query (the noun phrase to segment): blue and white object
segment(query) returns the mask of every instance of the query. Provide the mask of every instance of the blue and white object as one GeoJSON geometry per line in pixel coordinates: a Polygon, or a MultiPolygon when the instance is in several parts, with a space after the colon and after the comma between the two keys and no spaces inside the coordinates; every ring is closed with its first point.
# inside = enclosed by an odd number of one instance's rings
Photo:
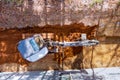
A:
{"type": "Polygon", "coordinates": [[[45,42],[42,37],[41,35],[37,34],[35,35],[34,36],[20,41],[18,45],[18,49],[23,58],[31,62],[34,62],[42,58],[48,54],[48,52],[56,53],[59,52],[58,47],[58,46],[67,47],[72,46],[70,47],[75,46],[93,46],[99,44],[99,41],[97,40],[87,40],[86,38],[86,34],[81,35],[83,36],[83,37],[82,41],[77,41],[67,42],[63,41],[65,42],[53,41],[47,41],[45,42]],[[54,49],[52,50],[49,49],[49,47],[54,47],[54,49]]]}
{"type": "Polygon", "coordinates": [[[42,58],[47,55],[48,51],[47,47],[45,46],[40,47],[36,41],[34,36],[29,38],[28,38],[20,41],[18,45],[18,49],[23,58],[31,62],[34,62],[42,58]]]}

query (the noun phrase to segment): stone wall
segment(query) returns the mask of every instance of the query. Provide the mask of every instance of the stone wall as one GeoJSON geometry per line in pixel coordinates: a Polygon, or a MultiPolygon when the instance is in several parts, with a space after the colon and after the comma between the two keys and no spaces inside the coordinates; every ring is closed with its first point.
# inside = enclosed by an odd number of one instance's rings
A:
{"type": "MultiPolygon", "coordinates": [[[[74,24],[72,25],[68,25],[69,29],[65,28],[68,26],[64,26],[63,28],[59,27],[58,26],[56,30],[56,26],[48,27],[47,26],[43,28],[30,28],[18,29],[14,29],[2,30],[0,33],[0,56],[0,70],[3,71],[16,71],[41,70],[62,69],[62,62],[63,60],[64,68],[65,69],[76,69],[91,68],[91,63],[92,65],[92,67],[113,67],[120,66],[119,64],[120,60],[119,61],[120,45],[120,37],[119,35],[115,36],[115,35],[112,36],[108,35],[104,35],[100,34],[96,37],[94,36],[95,34],[96,28],[97,26],[92,27],[82,26],[82,24],[74,24]],[[62,53],[53,54],[49,54],[42,59],[38,60],[37,62],[31,63],[23,59],[17,49],[17,44],[21,39],[26,38],[35,34],[35,33],[39,33],[43,31],[42,35],[45,39],[47,34],[48,36],[48,38],[53,38],[51,39],[61,41],[63,37],[63,32],[64,34],[64,40],[67,41],[74,41],[80,39],[81,33],[87,33],[87,35],[89,39],[93,38],[97,38],[100,42],[101,43],[96,46],[94,46],[94,50],[92,47],[68,47],[64,48],[64,57],[62,60],[62,53]],[[62,33],[60,29],[64,29],[62,33]],[[93,51],[93,58],[92,55],[92,49],[93,51]],[[55,33],[48,33],[51,32],[51,31],[55,33]],[[53,30],[54,30],[56,31],[52,31],[53,30]],[[92,58],[92,63],[91,61],[92,58]]],[[[101,28],[97,31],[100,32],[101,28]]],[[[110,30],[113,31],[114,29],[110,30]]],[[[107,33],[106,30],[105,32],[107,33]]]]}
{"type": "Polygon", "coordinates": [[[78,69],[82,68],[82,62],[83,56],[82,49],[84,48],[80,47],[67,47],[63,49],[60,46],[60,52],[59,53],[53,54],[49,54],[42,59],[39,60],[35,62],[31,63],[23,59],[17,49],[17,43],[21,40],[25,38],[29,37],[35,34],[36,33],[41,33],[43,37],[43,38],[47,38],[46,37],[56,41],[63,41],[63,36],[65,41],[72,41],[79,40],[81,35],[81,33],[86,33],[90,39],[91,34],[95,35],[91,32],[94,32],[95,28],[99,25],[91,27],[85,26],[82,24],[72,24],[72,25],[60,27],[61,26],[55,27],[57,26],[45,26],[44,29],[39,27],[36,27],[32,28],[28,27],[23,29],[19,29],[15,28],[14,29],[2,30],[0,33],[0,54],[0,71],[16,71],[39,70],[59,69],[62,69],[62,61],[64,61],[64,69],[73,69],[77,68],[78,69]],[[61,51],[63,50],[64,51],[64,59],[63,57],[62,59],[62,55],[63,53],[61,51]]]}
{"type": "Polygon", "coordinates": [[[107,38],[103,41],[100,41],[100,44],[94,47],[94,50],[93,47],[84,47],[83,51],[84,57],[83,62],[84,60],[84,67],[87,68],[91,67],[91,64],[92,64],[92,67],[98,68],[101,67],[116,67],[120,66],[119,62],[120,64],[120,58],[119,60],[120,54],[119,55],[120,51],[120,44],[119,46],[120,42],[120,37],[105,37],[107,38]],[[93,54],[92,52],[93,49],[93,54]],[[92,62],[91,61],[92,59],[92,62]]]}
{"type": "MultiPolygon", "coordinates": [[[[109,0],[111,1],[105,0],[101,1],[103,2],[97,3],[91,0],[23,0],[23,3],[19,4],[15,2],[4,2],[7,0],[1,0],[0,3],[1,4],[0,11],[0,27],[5,28],[11,28],[16,27],[20,28],[28,26],[44,26],[48,24],[51,25],[55,25],[59,24],[64,25],[69,25],[75,23],[81,23],[81,22],[85,24],[85,25],[89,25],[92,26],[98,24],[99,20],[102,19],[104,20],[104,18],[111,18],[111,16],[115,18],[116,17],[120,17],[119,9],[120,11],[119,4],[119,0],[109,0]]],[[[100,24],[102,25],[104,21],[101,23],[100,24]]]]}
{"type": "Polygon", "coordinates": [[[56,55],[52,54],[49,54],[45,57],[37,62],[31,63],[23,59],[19,53],[16,47],[17,47],[17,42],[24,38],[23,34],[26,35],[30,36],[34,34],[35,33],[45,33],[43,34],[55,33],[56,35],[54,40],[62,40],[62,37],[61,32],[64,33],[64,40],[67,41],[71,41],[75,40],[79,38],[81,33],[87,33],[89,39],[92,38],[97,38],[100,42],[100,44],[94,47],[94,49],[91,47],[68,47],[64,49],[65,57],[63,60],[64,62],[64,69],[79,69],[83,68],[100,67],[113,67],[120,66],[119,62],[120,62],[119,56],[120,50],[120,18],[120,9],[119,5],[116,4],[119,0],[110,1],[106,0],[102,3],[104,5],[99,4],[93,5],[91,8],[91,2],[88,0],[65,0],[65,1],[62,5],[64,5],[63,9],[61,9],[61,3],[60,1],[56,0],[47,0],[49,2],[44,2],[45,0],[33,0],[27,1],[29,0],[24,0],[23,4],[18,6],[12,3],[11,4],[3,3],[2,4],[0,8],[0,61],[0,71],[19,71],[38,70],[59,69],[61,69],[61,63],[62,59],[57,57],[62,57],[62,54],[60,53],[56,55]],[[92,26],[96,24],[99,24],[95,27],[92,26]],[[96,36],[97,37],[93,36],[90,35],[95,34],[96,36]],[[92,49],[93,51],[93,58],[92,55],[92,49]],[[85,24],[81,24],[82,21],[85,24]],[[96,34],[93,32],[97,32],[96,34]],[[88,26],[85,25],[90,25],[88,26]]]}

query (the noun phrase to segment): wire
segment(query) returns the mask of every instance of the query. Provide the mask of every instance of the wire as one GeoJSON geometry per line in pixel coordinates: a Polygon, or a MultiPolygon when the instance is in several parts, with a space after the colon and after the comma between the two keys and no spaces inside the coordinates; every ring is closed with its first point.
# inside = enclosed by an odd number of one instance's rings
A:
{"type": "MultiPolygon", "coordinates": [[[[92,48],[91,59],[90,63],[92,63],[90,65],[92,70],[92,74],[93,80],[94,80],[95,76],[95,73],[93,67],[93,63],[92,65],[93,61],[93,57],[94,49],[96,47],[92,46],[92,48]]],[[[95,35],[96,37],[97,40],[99,38],[97,37],[99,33],[98,34],[100,22],[101,16],[101,14],[99,17],[98,24],[97,28],[95,33],[96,33],[95,35]]],[[[103,7],[104,6],[101,6],[101,12],[103,7]]],[[[102,3],[103,5],[103,2],[102,3]]]]}
{"type": "MultiPolygon", "coordinates": [[[[61,10],[60,15],[61,13],[61,21],[60,26],[63,27],[64,23],[64,18],[63,20],[64,16],[63,18],[64,8],[64,0],[61,0],[60,6],[61,8],[60,12],[61,10]]],[[[64,47],[62,47],[62,70],[64,70],[64,60],[63,62],[64,56],[64,47]]],[[[64,33],[61,34],[63,43],[64,43],[64,33]]]]}
{"type": "Polygon", "coordinates": [[[93,80],[95,77],[95,73],[93,67],[93,63],[92,65],[93,61],[93,58],[94,46],[92,46],[92,51],[90,63],[91,63],[90,66],[92,70],[92,74],[93,80]]]}

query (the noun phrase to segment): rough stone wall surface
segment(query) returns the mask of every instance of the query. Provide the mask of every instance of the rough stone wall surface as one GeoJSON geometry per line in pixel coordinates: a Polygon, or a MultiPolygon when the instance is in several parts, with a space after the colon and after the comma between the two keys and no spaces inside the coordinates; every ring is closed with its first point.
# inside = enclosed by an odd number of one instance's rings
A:
{"type": "MultiPolygon", "coordinates": [[[[110,18],[111,14],[113,17],[120,17],[120,14],[118,10],[119,8],[118,9],[119,4],[119,0],[113,0],[107,1],[109,0],[103,0],[103,2],[99,3],[94,4],[96,5],[92,5],[94,0],[93,1],[91,0],[24,0],[22,4],[21,2],[21,5],[17,5],[12,3],[4,3],[4,1],[3,0],[1,1],[0,20],[0,27],[10,28],[15,27],[22,28],[20,27],[33,26],[37,25],[39,26],[43,26],[47,24],[51,25],[60,24],[65,25],[63,24],[68,25],[72,23],[79,23],[83,22],[85,25],[89,25],[91,26],[97,24],[100,18],[103,19],[107,17],[108,18],[110,18]],[[113,15],[112,14],[113,12],[113,15]]],[[[102,21],[101,25],[104,24],[102,21]]]]}
{"type": "Polygon", "coordinates": [[[91,66],[92,63],[92,68],[93,67],[115,67],[120,66],[119,61],[120,63],[120,58],[119,60],[120,54],[119,56],[120,50],[120,44],[119,46],[120,42],[119,44],[101,44],[103,43],[99,44],[98,46],[94,47],[94,49],[91,47],[85,47],[83,52],[84,56],[83,63],[84,61],[84,67],[86,68],[90,68],[91,66]],[[93,51],[93,58],[92,55],[92,49],[93,51]],[[92,59],[92,62],[91,61],[92,59]]]}

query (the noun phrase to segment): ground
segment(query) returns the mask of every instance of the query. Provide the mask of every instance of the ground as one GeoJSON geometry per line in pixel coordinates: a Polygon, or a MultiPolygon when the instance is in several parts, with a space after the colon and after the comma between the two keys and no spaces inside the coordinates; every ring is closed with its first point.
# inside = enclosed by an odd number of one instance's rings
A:
{"type": "Polygon", "coordinates": [[[93,69],[93,71],[92,70],[92,69],[77,70],[73,70],[59,71],[39,71],[23,72],[4,72],[0,73],[0,80],[7,80],[5,79],[10,80],[119,80],[120,76],[120,67],[113,67],[109,68],[97,68],[93,69]],[[94,74],[93,72],[94,71],[94,74]]]}

